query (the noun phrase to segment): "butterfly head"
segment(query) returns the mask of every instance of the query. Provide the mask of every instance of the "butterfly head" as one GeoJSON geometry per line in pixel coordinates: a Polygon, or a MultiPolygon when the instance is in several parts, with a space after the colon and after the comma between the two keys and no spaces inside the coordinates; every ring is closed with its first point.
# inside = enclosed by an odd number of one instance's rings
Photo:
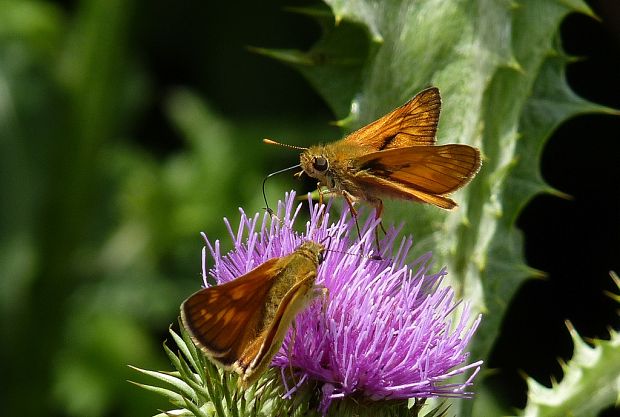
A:
{"type": "Polygon", "coordinates": [[[300,156],[300,164],[303,171],[309,176],[318,180],[323,185],[329,188],[334,188],[334,183],[332,175],[332,170],[330,170],[330,162],[326,155],[322,152],[320,147],[313,147],[304,151],[300,156]]]}
{"type": "Polygon", "coordinates": [[[309,240],[304,242],[298,247],[296,251],[303,254],[308,257],[318,265],[322,263],[324,259],[324,255],[326,250],[325,245],[309,240]]]}

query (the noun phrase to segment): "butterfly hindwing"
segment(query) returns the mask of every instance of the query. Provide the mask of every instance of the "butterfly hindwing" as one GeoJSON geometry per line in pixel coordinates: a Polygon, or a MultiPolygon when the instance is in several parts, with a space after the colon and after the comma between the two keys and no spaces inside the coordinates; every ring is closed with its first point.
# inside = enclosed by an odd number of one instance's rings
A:
{"type": "Polygon", "coordinates": [[[266,285],[265,280],[273,280],[281,269],[279,258],[272,258],[246,274],[227,283],[207,288],[197,292],[185,301],[181,308],[181,314],[184,325],[189,331],[195,343],[203,349],[209,357],[227,367],[231,365],[242,352],[243,348],[256,336],[257,329],[266,297],[272,285],[266,285]]]}
{"type": "Polygon", "coordinates": [[[454,201],[443,196],[458,189],[467,183],[476,174],[480,167],[480,157],[478,149],[466,145],[452,144],[443,146],[413,147],[382,151],[368,154],[357,160],[360,170],[356,176],[357,180],[374,189],[383,189],[385,194],[398,196],[404,198],[416,199],[448,209],[455,207],[454,201]]]}

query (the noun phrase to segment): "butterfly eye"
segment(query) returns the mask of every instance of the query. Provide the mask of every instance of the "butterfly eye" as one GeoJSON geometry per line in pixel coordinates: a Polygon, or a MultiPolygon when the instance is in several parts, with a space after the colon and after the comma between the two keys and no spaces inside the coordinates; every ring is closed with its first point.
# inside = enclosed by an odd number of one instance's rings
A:
{"type": "Polygon", "coordinates": [[[324,252],[322,251],[320,252],[319,252],[317,257],[319,265],[320,264],[324,261],[324,252]]]}
{"type": "Polygon", "coordinates": [[[323,157],[315,157],[313,162],[313,166],[317,171],[322,172],[327,170],[329,165],[327,159],[323,157]]]}

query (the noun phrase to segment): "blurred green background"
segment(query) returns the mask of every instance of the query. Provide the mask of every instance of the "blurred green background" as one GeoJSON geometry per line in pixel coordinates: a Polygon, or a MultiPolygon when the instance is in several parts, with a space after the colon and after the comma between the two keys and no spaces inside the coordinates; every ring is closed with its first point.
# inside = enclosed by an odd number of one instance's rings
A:
{"type": "MultiPolygon", "coordinates": [[[[248,46],[306,49],[319,39],[321,29],[312,19],[285,11],[284,6],[312,3],[299,1],[243,2],[96,0],[44,2],[0,0],[0,304],[2,319],[2,415],[103,416],[146,416],[168,406],[158,397],[125,382],[139,377],[126,364],[152,369],[170,369],[161,347],[170,323],[175,323],[180,302],[200,285],[201,230],[228,243],[221,217],[238,218],[238,206],[253,214],[264,206],[259,186],[266,173],[295,164],[295,153],[261,144],[264,136],[299,145],[338,138],[342,133],[327,123],[335,118],[318,95],[295,70],[247,50],[248,46]]],[[[523,405],[525,388],[518,371],[545,378],[560,368],[548,366],[558,357],[570,357],[568,336],[558,322],[569,317],[585,336],[601,336],[615,318],[613,303],[600,303],[603,288],[612,289],[605,272],[619,266],[618,121],[610,116],[582,116],[562,126],[548,145],[568,158],[543,158],[543,176],[556,188],[578,197],[572,202],[546,196],[534,199],[518,222],[525,231],[529,265],[550,272],[549,282],[527,284],[510,308],[506,325],[520,330],[503,335],[491,357],[491,364],[505,370],[498,383],[514,394],[514,406],[523,405]],[[581,246],[582,251],[567,252],[567,248],[579,248],[581,225],[603,224],[582,229],[601,242],[600,250],[581,246]],[[513,335],[525,332],[539,342],[515,351],[513,335]],[[532,310],[538,298],[557,300],[561,307],[552,311],[532,310]],[[525,313],[551,322],[557,334],[532,326],[525,313]],[[586,274],[600,280],[585,291],[578,282],[586,274]],[[591,137],[585,147],[578,130],[591,137]],[[567,237],[561,225],[575,231],[567,237]],[[558,230],[544,229],[558,223],[558,230]]],[[[569,67],[569,80],[580,96],[619,109],[620,39],[612,13],[606,14],[600,3],[591,4],[603,17],[602,23],[585,16],[569,16],[561,29],[567,52],[589,57],[569,67]]],[[[313,187],[284,176],[272,180],[268,189],[272,200],[294,186],[300,193],[313,187]]]]}

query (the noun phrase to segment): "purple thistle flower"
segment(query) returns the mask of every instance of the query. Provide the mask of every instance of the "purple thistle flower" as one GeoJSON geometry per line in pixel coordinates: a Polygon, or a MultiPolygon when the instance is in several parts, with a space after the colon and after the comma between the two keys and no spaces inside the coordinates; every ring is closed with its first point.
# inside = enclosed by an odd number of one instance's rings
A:
{"type": "Polygon", "coordinates": [[[329,210],[310,201],[311,214],[304,233],[294,232],[293,226],[302,204],[295,206],[294,193],[290,193],[278,206],[277,216],[283,221],[272,221],[266,213],[249,218],[241,209],[241,221],[235,233],[227,219],[224,219],[235,246],[227,255],[221,256],[219,240],[212,245],[204,235],[207,247],[203,250],[203,279],[207,287],[206,249],[216,263],[208,273],[219,283],[230,281],[271,258],[287,255],[306,239],[324,243],[327,248],[324,262],[319,267],[316,284],[329,290],[327,304],[320,297],[296,317],[294,341],[291,345],[292,329],[288,332],[281,350],[273,359],[272,365],[280,368],[284,378],[291,367],[297,371],[298,384],[287,391],[288,396],[308,380],[316,381],[322,388],[321,408],[325,414],[332,400],[358,394],[372,400],[441,397],[470,397],[468,390],[483,361],[466,364],[469,354],[465,350],[480,321],[480,317],[470,322],[468,306],[464,306],[457,322],[453,323],[458,304],[450,287],[442,285],[445,269],[433,274],[429,272],[432,265],[430,252],[408,264],[404,262],[412,246],[412,238],[403,238],[393,252],[398,232],[392,226],[379,245],[387,254],[379,261],[370,257],[374,248],[374,228],[379,224],[371,215],[361,229],[362,237],[358,238],[354,222],[346,209],[335,223],[329,224],[329,210]],[[468,375],[464,381],[450,383],[447,379],[460,374],[468,375]]]}

